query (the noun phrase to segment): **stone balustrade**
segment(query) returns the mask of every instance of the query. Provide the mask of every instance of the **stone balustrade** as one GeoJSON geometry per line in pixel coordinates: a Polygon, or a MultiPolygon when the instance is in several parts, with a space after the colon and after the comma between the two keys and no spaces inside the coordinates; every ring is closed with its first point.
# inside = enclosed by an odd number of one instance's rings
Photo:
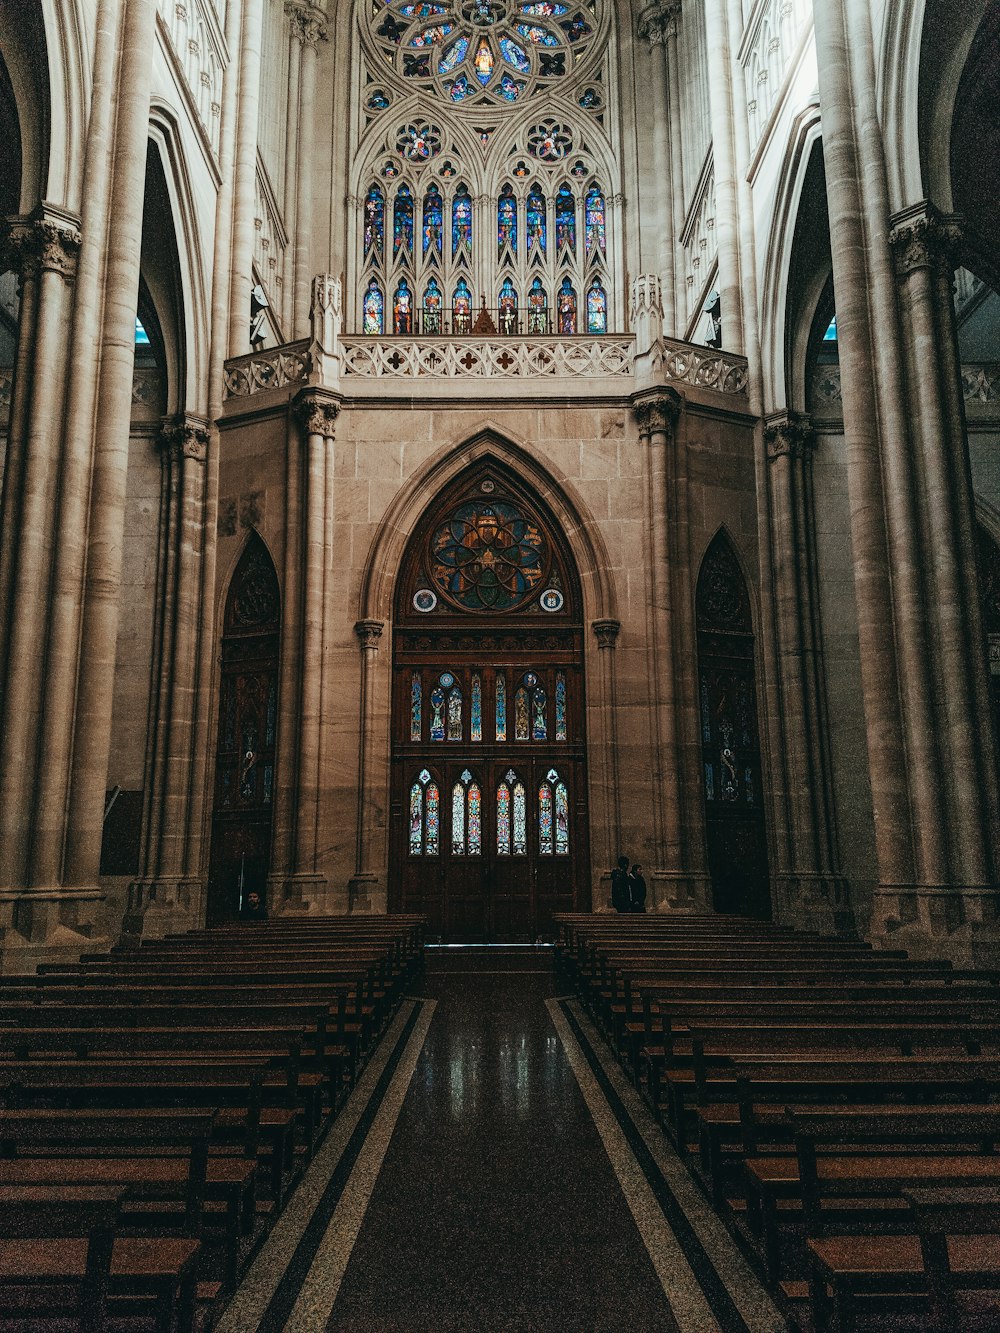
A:
{"type": "Polygon", "coordinates": [[[225,399],[245,398],[271,390],[300,386],[308,381],[312,368],[309,339],[252,353],[227,361],[225,367],[225,399]]]}

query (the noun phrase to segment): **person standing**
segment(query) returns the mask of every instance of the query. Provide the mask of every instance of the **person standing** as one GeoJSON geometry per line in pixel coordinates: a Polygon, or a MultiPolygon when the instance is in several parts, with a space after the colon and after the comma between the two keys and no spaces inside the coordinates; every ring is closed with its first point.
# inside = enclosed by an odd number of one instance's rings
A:
{"type": "Polygon", "coordinates": [[[645,913],[646,909],[647,888],[645,880],[641,872],[641,866],[638,862],[631,866],[628,876],[628,882],[630,901],[630,910],[635,913],[645,913]]]}
{"type": "Polygon", "coordinates": [[[628,869],[629,864],[627,856],[620,856],[611,876],[611,899],[613,910],[625,914],[631,910],[631,902],[628,869]]]}

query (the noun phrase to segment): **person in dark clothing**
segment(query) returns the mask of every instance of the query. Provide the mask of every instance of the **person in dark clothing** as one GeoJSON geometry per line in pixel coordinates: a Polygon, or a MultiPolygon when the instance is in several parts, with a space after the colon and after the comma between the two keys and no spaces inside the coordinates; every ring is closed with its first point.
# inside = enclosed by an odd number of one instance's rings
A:
{"type": "Polygon", "coordinates": [[[641,865],[635,862],[629,871],[628,880],[631,906],[630,910],[635,913],[644,913],[646,909],[647,886],[641,871],[641,865]]]}
{"type": "Polygon", "coordinates": [[[628,869],[629,864],[627,856],[619,856],[616,868],[612,871],[611,880],[611,896],[612,906],[615,911],[627,913],[631,910],[628,869]]]}
{"type": "Polygon", "coordinates": [[[251,891],[247,895],[243,903],[241,914],[242,920],[265,920],[267,916],[266,908],[261,896],[257,891],[251,891]]]}

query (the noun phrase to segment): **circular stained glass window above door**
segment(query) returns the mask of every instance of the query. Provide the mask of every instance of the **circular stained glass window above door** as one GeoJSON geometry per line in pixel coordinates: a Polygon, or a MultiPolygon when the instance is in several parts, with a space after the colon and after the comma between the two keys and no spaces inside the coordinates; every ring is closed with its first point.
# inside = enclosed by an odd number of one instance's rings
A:
{"type": "Polygon", "coordinates": [[[501,612],[512,611],[526,604],[544,584],[552,560],[547,541],[537,523],[508,500],[480,500],[462,503],[430,537],[429,563],[432,580],[445,599],[464,610],[501,612]]]}
{"type": "Polygon", "coordinates": [[[603,46],[603,0],[441,0],[419,4],[406,0],[369,0],[369,35],[398,75],[408,83],[435,87],[442,99],[453,104],[502,107],[519,104],[541,89],[556,87],[591,61],[603,46]]]}

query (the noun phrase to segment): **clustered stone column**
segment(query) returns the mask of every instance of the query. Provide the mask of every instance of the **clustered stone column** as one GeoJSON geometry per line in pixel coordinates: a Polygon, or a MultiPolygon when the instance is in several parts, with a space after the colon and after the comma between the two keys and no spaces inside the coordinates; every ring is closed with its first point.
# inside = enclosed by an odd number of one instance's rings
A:
{"type": "Polygon", "coordinates": [[[879,125],[871,12],[863,0],[825,0],[815,6],[834,275],[837,299],[862,674],[879,873],[871,927],[875,935],[914,950],[972,961],[1000,956],[996,909],[998,831],[996,759],[990,730],[985,655],[974,579],[974,517],[950,287],[960,236],[953,222],[924,202],[890,218],[884,148],[879,125]]]}
{"type": "Polygon", "coordinates": [[[812,466],[814,439],[808,418],[785,411],[767,418],[764,433],[769,462],[770,529],[772,546],[772,593],[775,605],[778,707],[776,720],[783,752],[786,790],[773,792],[783,835],[775,840],[780,853],[776,874],[779,920],[804,928],[843,934],[854,928],[847,883],[840,872],[832,793],[832,781],[818,612],[818,582],[814,539],[815,519],[812,466]]]}
{"type": "Polygon", "coordinates": [[[607,868],[601,879],[601,900],[593,904],[595,910],[601,910],[610,904],[610,868],[615,865],[620,851],[622,816],[618,751],[616,649],[622,625],[617,619],[605,618],[593,622],[592,627],[598,646],[599,694],[597,708],[593,710],[594,724],[588,726],[595,748],[600,755],[603,799],[600,803],[592,803],[592,808],[602,807],[606,810],[604,827],[605,837],[603,864],[607,868]]]}
{"type": "MultiPolygon", "coordinates": [[[[291,340],[308,336],[310,315],[312,204],[312,167],[314,140],[311,128],[315,102],[319,43],[328,40],[327,17],[323,10],[302,0],[289,0],[284,9],[291,25],[293,56],[292,62],[297,86],[297,99],[293,107],[291,80],[289,90],[289,126],[294,113],[295,128],[294,139],[286,150],[290,161],[294,156],[294,228],[292,317],[289,324],[291,340]]],[[[292,193],[287,192],[285,202],[286,210],[292,213],[292,193]]]]}
{"type": "Polygon", "coordinates": [[[655,0],[639,16],[638,35],[650,45],[652,57],[652,114],[653,158],[656,169],[662,170],[665,188],[657,201],[659,218],[659,252],[657,256],[666,330],[669,336],[678,336],[678,324],[684,304],[680,291],[682,282],[676,252],[683,223],[684,201],[677,49],[677,28],[681,11],[681,0],[655,0]]]}
{"type": "Polygon", "coordinates": [[[361,651],[361,672],[359,698],[360,730],[357,789],[358,794],[356,840],[356,869],[349,886],[349,906],[352,911],[371,910],[373,893],[379,882],[375,861],[377,840],[379,833],[379,812],[384,810],[370,786],[374,769],[374,758],[380,738],[376,735],[375,678],[378,651],[384,630],[384,622],[374,619],[366,619],[356,623],[354,627],[361,651]]]}
{"type": "Polygon", "coordinates": [[[705,21],[709,68],[713,74],[709,81],[713,163],[716,204],[716,232],[718,247],[718,285],[722,322],[722,344],[730,351],[741,354],[745,347],[742,305],[738,186],[737,179],[733,82],[729,76],[731,68],[731,40],[727,0],[705,0],[705,21]]]}
{"type": "Polygon", "coordinates": [[[651,720],[656,759],[653,776],[654,850],[656,861],[652,876],[655,906],[678,910],[704,909],[709,898],[705,860],[704,815],[699,795],[696,800],[689,774],[700,774],[700,755],[697,736],[696,658],[685,468],[679,460],[679,424],[684,402],[674,389],[663,387],[636,395],[632,404],[639,423],[640,440],[648,453],[650,646],[651,720]]]}
{"type": "Polygon", "coordinates": [[[257,171],[258,122],[264,0],[243,0],[238,66],[239,80],[236,122],[229,293],[229,356],[237,356],[249,351],[249,331],[254,235],[255,198],[257,171]]]}

